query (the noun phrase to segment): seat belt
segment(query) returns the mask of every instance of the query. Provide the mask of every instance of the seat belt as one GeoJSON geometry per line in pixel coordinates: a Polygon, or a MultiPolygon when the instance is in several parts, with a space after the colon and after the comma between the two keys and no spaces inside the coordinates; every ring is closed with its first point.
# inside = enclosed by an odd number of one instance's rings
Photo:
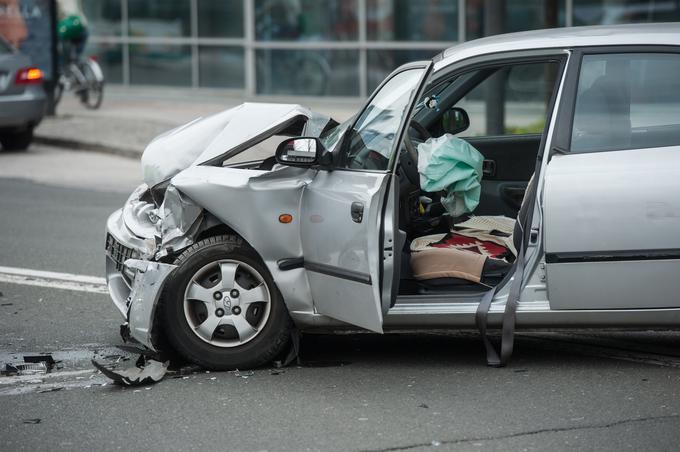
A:
{"type": "Polygon", "coordinates": [[[524,240],[524,228],[520,226],[522,231],[513,283],[510,289],[503,316],[501,341],[499,354],[487,334],[488,324],[488,314],[491,303],[496,293],[495,287],[485,293],[477,309],[475,319],[486,350],[487,360],[487,365],[494,367],[503,367],[508,363],[513,351],[514,345],[514,335],[516,320],[516,311],[520,296],[522,284],[525,263],[524,240]]]}
{"type": "MultiPolygon", "coordinates": [[[[491,304],[496,293],[497,287],[492,288],[484,294],[475,315],[475,321],[485,346],[487,358],[487,365],[494,367],[504,367],[509,361],[513,352],[514,344],[514,334],[516,322],[516,312],[520,298],[525,266],[525,245],[527,238],[526,224],[530,228],[533,221],[534,205],[537,194],[537,185],[530,199],[526,199],[522,202],[530,202],[526,216],[524,226],[519,215],[517,219],[521,232],[514,277],[505,306],[502,321],[502,328],[500,348],[500,355],[487,335],[488,325],[488,314],[491,304]]],[[[540,170],[543,155],[538,155],[534,173],[527,188],[531,188],[531,184],[538,184],[538,178],[534,179],[540,170]]]]}

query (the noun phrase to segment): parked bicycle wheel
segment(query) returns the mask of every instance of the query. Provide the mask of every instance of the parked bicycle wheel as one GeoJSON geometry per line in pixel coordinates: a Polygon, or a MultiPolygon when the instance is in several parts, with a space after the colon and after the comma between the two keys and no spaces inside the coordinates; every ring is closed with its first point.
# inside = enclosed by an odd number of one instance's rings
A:
{"type": "Polygon", "coordinates": [[[84,79],[84,84],[79,91],[80,99],[85,106],[90,109],[95,109],[99,108],[102,102],[103,98],[104,81],[103,74],[100,67],[97,62],[91,59],[87,59],[79,65],[84,79]]]}

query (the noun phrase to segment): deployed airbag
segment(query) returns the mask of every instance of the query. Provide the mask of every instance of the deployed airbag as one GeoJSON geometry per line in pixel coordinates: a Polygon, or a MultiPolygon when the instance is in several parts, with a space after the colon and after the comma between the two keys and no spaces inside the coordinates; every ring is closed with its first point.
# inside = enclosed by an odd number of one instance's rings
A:
{"type": "Polygon", "coordinates": [[[484,157],[471,145],[467,142],[450,134],[445,134],[439,137],[429,139],[425,142],[418,145],[418,169],[420,176],[421,190],[428,192],[446,191],[446,196],[441,199],[442,204],[453,217],[458,217],[466,213],[472,212],[478,206],[481,193],[482,168],[484,157]]]}

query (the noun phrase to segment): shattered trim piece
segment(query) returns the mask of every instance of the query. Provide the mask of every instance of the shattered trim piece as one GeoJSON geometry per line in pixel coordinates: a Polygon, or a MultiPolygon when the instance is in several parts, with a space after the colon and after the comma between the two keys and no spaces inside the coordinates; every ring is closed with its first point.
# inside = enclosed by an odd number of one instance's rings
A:
{"type": "Polygon", "coordinates": [[[141,354],[136,363],[133,367],[118,370],[110,369],[99,363],[93,359],[91,361],[94,367],[116,384],[124,386],[137,386],[155,383],[161,381],[167,372],[169,361],[163,362],[151,359],[147,359],[141,354]]]}

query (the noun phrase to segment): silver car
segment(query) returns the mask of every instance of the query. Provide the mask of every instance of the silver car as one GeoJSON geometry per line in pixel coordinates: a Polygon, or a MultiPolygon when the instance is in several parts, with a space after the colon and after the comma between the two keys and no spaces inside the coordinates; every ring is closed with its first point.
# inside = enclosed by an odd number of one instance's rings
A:
{"type": "Polygon", "coordinates": [[[5,150],[25,150],[29,145],[33,136],[33,130],[40,122],[45,114],[46,102],[46,96],[43,86],[43,75],[41,69],[31,66],[29,57],[20,53],[14,49],[0,37],[0,143],[5,150]]]}
{"type": "MultiPolygon", "coordinates": [[[[481,39],[450,47],[430,61],[411,62],[390,74],[356,115],[342,124],[297,105],[248,103],[172,130],[150,142],[142,158],[144,182],[108,220],[106,246],[107,280],[113,302],[126,321],[122,335],[155,351],[167,345],[195,363],[217,369],[253,367],[267,363],[286,351],[299,332],[356,328],[379,332],[397,328],[479,329],[487,347],[489,365],[502,365],[509,361],[514,327],[624,327],[671,328],[680,325],[680,300],[675,279],[680,269],[680,24],[653,24],[530,31],[481,39]],[[462,218],[450,214],[443,192],[422,189],[424,149],[441,139],[464,144],[482,155],[475,209],[462,218]],[[466,222],[489,225],[470,260],[449,259],[445,253],[418,254],[422,244],[437,248],[466,222]],[[503,331],[500,351],[486,338],[487,327],[503,331]],[[506,257],[490,256],[491,242],[505,244],[506,257]],[[428,278],[416,272],[416,255],[428,278]]],[[[451,256],[469,245],[451,242],[451,256]]]]}

